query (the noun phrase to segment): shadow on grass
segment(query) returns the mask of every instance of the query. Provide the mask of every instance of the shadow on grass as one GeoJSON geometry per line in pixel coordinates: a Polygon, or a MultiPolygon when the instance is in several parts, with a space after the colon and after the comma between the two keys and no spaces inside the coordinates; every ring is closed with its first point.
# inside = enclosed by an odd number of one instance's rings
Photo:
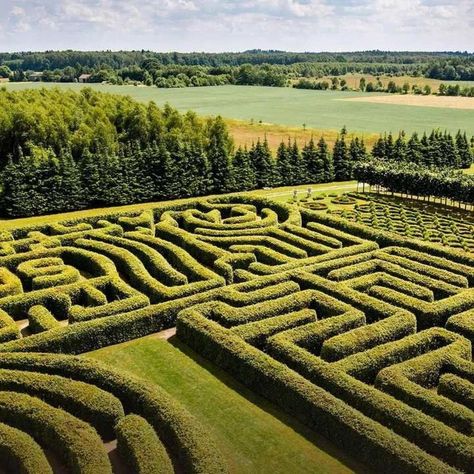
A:
{"type": "Polygon", "coordinates": [[[331,442],[314,431],[292,416],[284,412],[268,400],[256,394],[234,378],[229,374],[195,352],[175,336],[173,336],[167,340],[171,345],[215,377],[229,388],[245,398],[250,402],[288,426],[300,435],[326,453],[353,471],[358,474],[371,474],[373,471],[350,457],[341,450],[332,444],[331,442]]]}

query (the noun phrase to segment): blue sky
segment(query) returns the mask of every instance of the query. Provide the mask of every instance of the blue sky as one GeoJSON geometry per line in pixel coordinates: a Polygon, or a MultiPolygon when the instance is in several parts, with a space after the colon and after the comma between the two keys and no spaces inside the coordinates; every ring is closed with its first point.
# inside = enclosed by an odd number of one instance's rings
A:
{"type": "Polygon", "coordinates": [[[474,0],[239,0],[0,0],[0,51],[63,49],[95,50],[100,49],[148,49],[160,51],[238,51],[255,48],[300,51],[344,51],[368,49],[405,50],[474,50],[474,0]]]}

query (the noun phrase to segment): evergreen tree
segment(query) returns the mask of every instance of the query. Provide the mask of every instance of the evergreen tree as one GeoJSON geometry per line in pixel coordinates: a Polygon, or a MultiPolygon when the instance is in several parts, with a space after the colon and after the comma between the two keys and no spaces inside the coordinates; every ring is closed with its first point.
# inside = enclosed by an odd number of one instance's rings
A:
{"type": "Polygon", "coordinates": [[[255,174],[257,187],[259,188],[266,187],[272,187],[274,184],[274,165],[272,156],[269,148],[267,138],[262,142],[258,138],[257,144],[253,145],[250,154],[255,174]]]}
{"type": "Polygon", "coordinates": [[[347,146],[345,141],[346,135],[343,130],[341,134],[337,138],[334,146],[333,153],[333,157],[335,176],[335,181],[345,181],[350,179],[351,175],[351,171],[347,146]]]}
{"type": "Polygon", "coordinates": [[[407,146],[406,141],[405,134],[402,130],[398,136],[394,144],[393,151],[393,157],[391,157],[399,162],[402,162],[406,160],[407,150],[407,146]]]}
{"type": "Polygon", "coordinates": [[[290,162],[289,143],[288,141],[288,146],[282,141],[279,146],[277,151],[275,168],[277,176],[277,180],[276,184],[283,186],[287,186],[292,184],[292,175],[293,177],[292,163],[290,162]]]}
{"type": "Polygon", "coordinates": [[[226,127],[225,123],[221,117],[208,121],[208,133],[209,135],[207,147],[207,157],[209,161],[211,174],[213,192],[222,193],[230,191],[232,187],[231,159],[233,147],[233,143],[226,127]]]}
{"type": "Polygon", "coordinates": [[[288,151],[289,161],[291,165],[291,174],[290,179],[291,185],[298,185],[306,182],[305,172],[300,153],[299,148],[295,139],[292,145],[288,147],[288,151]]]}
{"type": "Polygon", "coordinates": [[[359,139],[358,137],[353,137],[350,143],[349,150],[349,159],[351,171],[351,177],[352,175],[352,168],[355,163],[366,160],[367,158],[367,151],[363,139],[359,139]]]}
{"type": "Polygon", "coordinates": [[[423,162],[422,147],[420,141],[416,132],[414,132],[411,136],[407,143],[405,156],[408,162],[417,163],[417,164],[423,162]]]}
{"type": "Polygon", "coordinates": [[[60,157],[60,173],[62,177],[61,184],[62,203],[61,207],[58,207],[57,211],[71,211],[82,208],[84,205],[84,200],[80,173],[78,167],[72,157],[70,151],[64,151],[60,157]]]}
{"type": "Polygon", "coordinates": [[[99,166],[99,158],[97,155],[93,155],[86,149],[81,159],[79,168],[81,177],[83,193],[87,206],[100,206],[100,199],[102,192],[101,172],[99,166]]]}
{"type": "Polygon", "coordinates": [[[317,150],[318,158],[322,166],[322,182],[330,182],[334,181],[335,177],[334,168],[333,158],[329,152],[328,146],[323,137],[321,137],[317,145],[317,150]]]}
{"type": "Polygon", "coordinates": [[[256,188],[256,181],[255,172],[252,166],[251,161],[250,154],[246,148],[239,147],[234,157],[232,169],[233,171],[234,177],[233,181],[235,185],[234,191],[251,190],[256,188]]]}
{"type": "Polygon", "coordinates": [[[376,141],[373,146],[371,153],[373,157],[378,159],[382,159],[386,158],[385,145],[385,141],[384,139],[381,135],[376,141]]]}
{"type": "Polygon", "coordinates": [[[311,183],[320,183],[324,181],[324,172],[323,163],[316,147],[313,136],[308,143],[304,147],[302,153],[302,161],[305,172],[306,182],[311,183]]]}
{"type": "Polygon", "coordinates": [[[455,138],[456,147],[460,162],[460,167],[464,168],[468,168],[471,166],[473,159],[473,155],[467,138],[466,133],[462,134],[458,131],[455,138]]]}

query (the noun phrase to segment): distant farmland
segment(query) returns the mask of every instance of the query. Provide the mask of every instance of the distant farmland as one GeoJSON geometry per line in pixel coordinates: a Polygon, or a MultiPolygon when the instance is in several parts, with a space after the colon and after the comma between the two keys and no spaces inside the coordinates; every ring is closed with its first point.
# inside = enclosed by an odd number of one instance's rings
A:
{"type": "MultiPolygon", "coordinates": [[[[252,122],[255,126],[257,136],[259,122],[297,127],[305,127],[321,130],[338,130],[345,125],[350,131],[369,133],[392,132],[396,133],[402,129],[408,132],[429,132],[436,127],[453,132],[459,129],[464,130],[471,134],[474,130],[474,111],[439,107],[417,107],[419,106],[339,100],[360,97],[368,97],[367,93],[353,92],[300,90],[289,88],[276,88],[245,86],[228,86],[176,89],[160,89],[152,87],[119,86],[88,84],[105,92],[130,95],[139,100],[146,101],[153,100],[160,104],[168,102],[181,111],[193,110],[202,115],[220,115],[224,117],[252,122]]],[[[8,89],[51,87],[57,84],[39,83],[7,84],[8,89]]],[[[61,84],[57,86],[76,89],[84,86],[77,84],[61,84]]]]}

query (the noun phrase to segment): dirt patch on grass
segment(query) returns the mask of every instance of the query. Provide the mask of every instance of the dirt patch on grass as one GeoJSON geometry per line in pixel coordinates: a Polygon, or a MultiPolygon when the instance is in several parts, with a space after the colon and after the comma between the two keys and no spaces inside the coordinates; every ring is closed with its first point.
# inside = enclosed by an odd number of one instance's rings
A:
{"type": "Polygon", "coordinates": [[[386,94],[384,95],[369,95],[361,97],[339,99],[337,100],[377,103],[381,104],[402,105],[425,107],[450,108],[459,109],[474,110],[474,98],[468,97],[456,97],[436,96],[402,95],[396,94],[394,95],[386,94]]]}

